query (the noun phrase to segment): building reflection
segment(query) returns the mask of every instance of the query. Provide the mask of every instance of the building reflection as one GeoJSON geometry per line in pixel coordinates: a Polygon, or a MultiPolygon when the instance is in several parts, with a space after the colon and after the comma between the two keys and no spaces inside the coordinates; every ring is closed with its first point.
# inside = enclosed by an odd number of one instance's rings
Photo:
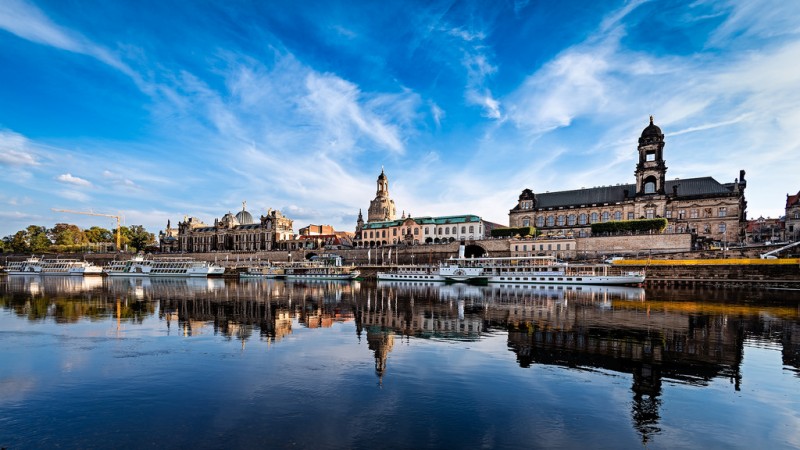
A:
{"type": "Polygon", "coordinates": [[[295,326],[316,329],[352,322],[357,339],[364,339],[374,360],[374,371],[381,381],[391,369],[388,359],[397,339],[475,340],[506,334],[507,346],[522,369],[541,364],[584,370],[603,370],[631,375],[631,421],[645,444],[659,429],[662,388],[664,381],[705,387],[712,379],[725,378],[736,391],[743,386],[741,367],[745,342],[752,340],[782,346],[783,366],[800,375],[800,320],[796,297],[777,291],[751,292],[705,289],[646,290],[628,287],[536,285],[500,285],[480,286],[418,282],[290,282],[254,279],[242,280],[168,278],[128,278],[12,276],[0,279],[0,307],[28,320],[50,319],[67,324],[86,318],[114,317],[119,321],[137,323],[149,317],[162,320],[170,334],[189,337],[204,334],[221,335],[244,346],[253,341],[273,345],[292,333],[295,326]]]}

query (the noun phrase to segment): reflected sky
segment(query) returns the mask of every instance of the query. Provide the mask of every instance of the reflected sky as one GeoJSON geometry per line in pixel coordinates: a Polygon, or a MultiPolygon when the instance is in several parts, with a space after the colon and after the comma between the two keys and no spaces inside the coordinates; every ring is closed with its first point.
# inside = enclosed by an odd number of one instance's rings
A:
{"type": "Polygon", "coordinates": [[[795,432],[800,424],[800,323],[796,291],[664,290],[582,286],[479,286],[426,283],[288,282],[273,280],[13,277],[0,279],[0,438],[0,447],[191,447],[458,448],[562,448],[679,447],[745,447],[793,448],[800,445],[795,432]]]}

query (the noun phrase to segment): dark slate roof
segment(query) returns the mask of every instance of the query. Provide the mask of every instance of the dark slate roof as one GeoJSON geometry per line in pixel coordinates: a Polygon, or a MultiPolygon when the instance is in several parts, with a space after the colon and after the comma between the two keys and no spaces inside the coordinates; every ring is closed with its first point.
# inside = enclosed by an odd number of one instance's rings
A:
{"type": "MultiPolygon", "coordinates": [[[[636,184],[623,184],[614,186],[604,186],[584,189],[535,194],[536,202],[536,208],[546,208],[576,205],[584,205],[622,202],[626,199],[624,190],[628,191],[629,198],[635,194],[636,184]]],[[[699,196],[728,194],[732,192],[734,185],[730,184],[723,185],[711,177],[702,177],[688,179],[666,180],[665,193],[672,195],[674,185],[678,185],[678,198],[699,196]]]]}

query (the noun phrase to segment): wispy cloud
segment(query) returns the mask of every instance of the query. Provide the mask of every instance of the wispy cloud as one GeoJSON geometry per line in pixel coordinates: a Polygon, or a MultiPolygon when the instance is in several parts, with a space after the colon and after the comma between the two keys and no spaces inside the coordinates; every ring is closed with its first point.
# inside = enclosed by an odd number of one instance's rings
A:
{"type": "Polygon", "coordinates": [[[29,147],[29,142],[27,138],[17,133],[6,130],[0,132],[0,165],[17,166],[35,166],[40,164],[38,160],[29,147]]]}
{"type": "Polygon", "coordinates": [[[62,27],[54,23],[32,4],[22,0],[7,0],[0,3],[0,28],[30,41],[72,52],[90,56],[131,76],[135,76],[134,72],[111,51],[92,42],[80,34],[62,27]]]}
{"type": "Polygon", "coordinates": [[[91,187],[92,183],[85,179],[78,177],[74,176],[70,173],[66,173],[60,175],[56,177],[57,180],[63,183],[71,184],[82,187],[91,187]]]}

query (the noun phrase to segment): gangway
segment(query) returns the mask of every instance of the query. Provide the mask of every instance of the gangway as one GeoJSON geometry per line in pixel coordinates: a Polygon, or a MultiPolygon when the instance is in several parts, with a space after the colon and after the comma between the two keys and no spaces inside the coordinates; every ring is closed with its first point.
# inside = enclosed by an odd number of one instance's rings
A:
{"type": "Polygon", "coordinates": [[[800,241],[796,242],[794,242],[787,245],[783,247],[761,254],[760,257],[762,259],[772,259],[776,258],[774,255],[790,248],[800,245],[800,241]]]}

